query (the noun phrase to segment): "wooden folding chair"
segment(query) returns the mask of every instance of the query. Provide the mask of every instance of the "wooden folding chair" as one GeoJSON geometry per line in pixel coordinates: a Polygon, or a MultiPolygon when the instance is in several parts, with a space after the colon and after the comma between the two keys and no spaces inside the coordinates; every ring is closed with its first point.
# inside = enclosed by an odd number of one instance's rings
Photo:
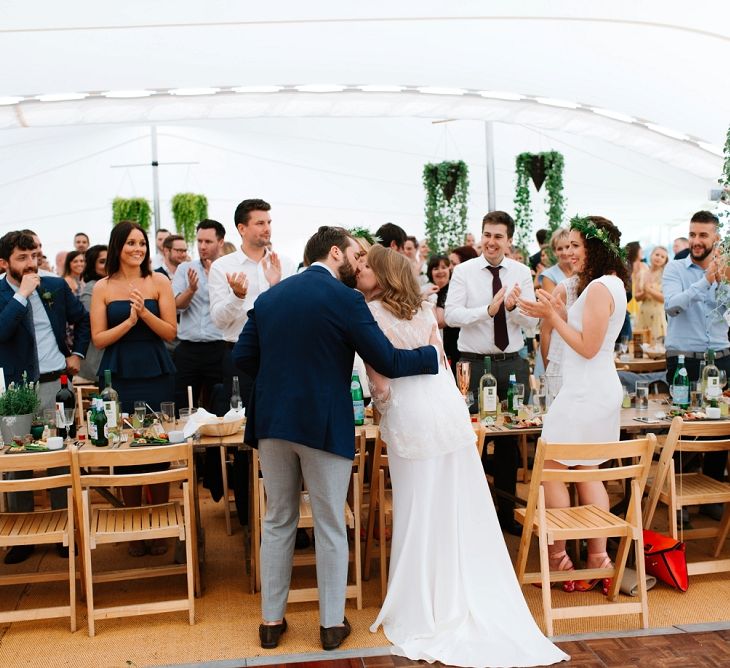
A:
{"type": "Polygon", "coordinates": [[[74,497],[80,521],[83,571],[87,605],[89,637],[95,635],[95,620],[187,610],[190,624],[194,624],[194,599],[197,563],[197,547],[194,527],[192,486],[194,482],[192,444],[185,444],[108,450],[72,448],[74,497]],[[186,563],[182,565],[168,565],[99,572],[92,564],[92,550],[102,544],[173,537],[185,542],[186,563]],[[170,600],[103,607],[96,606],[94,587],[95,583],[172,575],[185,574],[187,578],[187,596],[170,600]],[[182,507],[178,500],[156,505],[133,507],[91,507],[89,493],[91,487],[121,487],[167,483],[182,482],[182,507]],[[113,467],[174,462],[178,466],[166,470],[139,474],[97,473],[86,474],[84,470],[94,467],[113,467]]]}
{"type": "MultiPolygon", "coordinates": [[[[350,560],[352,564],[351,583],[346,586],[346,599],[355,599],[357,610],[362,609],[361,526],[361,516],[365,453],[364,443],[365,437],[364,433],[356,438],[356,453],[353,462],[353,472],[351,486],[348,495],[351,500],[345,504],[345,522],[353,537],[353,546],[351,550],[350,560]]],[[[254,462],[252,469],[252,481],[258,481],[258,514],[255,522],[256,529],[252,536],[256,578],[256,585],[260,590],[260,543],[263,523],[266,513],[266,496],[263,478],[253,478],[260,469],[257,455],[254,451],[254,462]]],[[[314,529],[314,519],[308,492],[304,489],[300,494],[299,517],[297,528],[314,529]]],[[[305,588],[289,588],[288,602],[318,601],[319,597],[317,586],[305,588]]],[[[315,552],[294,554],[293,566],[307,566],[316,564],[315,552]]]]}
{"type": "Polygon", "coordinates": [[[641,501],[656,442],[654,435],[650,434],[644,439],[597,444],[549,444],[539,438],[526,509],[515,509],[515,517],[523,526],[516,567],[518,580],[521,584],[540,583],[547,636],[553,636],[553,620],[573,618],[640,613],[642,628],[648,628],[648,608],[644,567],[641,501]],[[631,494],[625,519],[592,505],[555,509],[546,508],[543,481],[558,481],[570,483],[613,480],[631,481],[631,494]],[[571,571],[549,571],[548,546],[558,540],[571,540],[579,538],[605,537],[621,538],[614,566],[610,568],[578,569],[571,571]],[[595,578],[612,578],[607,598],[611,603],[582,606],[553,607],[550,583],[595,578]],[[638,601],[626,603],[616,602],[625,568],[631,541],[634,545],[639,585],[638,601]],[[565,469],[544,469],[545,462],[555,460],[594,460],[603,458],[613,460],[610,467],[587,470],[565,469]],[[540,563],[540,572],[525,572],[532,533],[538,536],[540,563]],[[635,457],[639,462],[613,465],[616,459],[630,461],[635,457]]]}
{"type": "Polygon", "coordinates": [[[63,617],[69,617],[71,631],[76,631],[76,589],[74,519],[71,485],[72,477],[70,473],[60,475],[14,480],[4,480],[3,474],[16,471],[33,470],[44,470],[50,468],[71,466],[71,456],[67,450],[45,453],[25,453],[0,455],[0,494],[13,492],[42,490],[68,487],[68,508],[55,510],[37,510],[26,513],[0,513],[0,547],[9,547],[25,545],[58,544],[68,547],[69,552],[68,565],[65,570],[34,573],[0,574],[0,585],[14,585],[69,580],[69,604],[65,605],[0,612],[0,623],[63,617]]]}
{"type": "Polygon", "coordinates": [[[387,528],[392,526],[392,490],[386,486],[386,480],[388,469],[388,457],[386,447],[379,433],[373,451],[373,463],[371,471],[370,501],[365,541],[363,576],[365,580],[369,580],[371,571],[371,564],[374,553],[376,539],[378,544],[378,552],[381,587],[381,602],[386,598],[387,586],[389,545],[387,538],[387,528]],[[375,529],[376,516],[378,521],[377,536],[375,529]]]}
{"type": "Polygon", "coordinates": [[[99,387],[95,385],[81,385],[77,386],[73,386],[76,392],[76,415],[77,427],[81,428],[85,426],[87,413],[90,409],[91,405],[91,398],[100,392],[99,387]]]}
{"type": "Polygon", "coordinates": [[[674,453],[699,453],[727,451],[730,457],[730,421],[719,422],[685,421],[677,415],[672,421],[670,430],[662,448],[654,479],[649,486],[649,494],[644,513],[644,525],[650,529],[659,501],[667,506],[669,527],[672,537],[684,540],[715,538],[711,559],[687,563],[688,575],[730,571],[730,558],[719,559],[721,552],[730,530],[730,482],[716,480],[701,473],[675,473],[674,453]],[[719,525],[703,528],[678,530],[677,514],[685,507],[711,503],[725,504],[725,511],[719,525]]]}

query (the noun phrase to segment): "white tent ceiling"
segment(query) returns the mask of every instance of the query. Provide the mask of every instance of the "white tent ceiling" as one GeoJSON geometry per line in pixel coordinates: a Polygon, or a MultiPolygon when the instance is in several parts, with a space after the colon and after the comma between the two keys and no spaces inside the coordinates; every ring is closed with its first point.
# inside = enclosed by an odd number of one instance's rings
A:
{"type": "Polygon", "coordinates": [[[483,120],[495,121],[496,205],[511,211],[514,156],[524,150],[561,150],[566,156],[565,186],[569,209],[612,215],[627,236],[665,241],[694,209],[707,206],[707,193],[722,169],[719,154],[730,117],[730,96],[720,77],[730,54],[730,8],[726,2],[560,2],[343,2],[204,3],[168,0],[157,2],[96,3],[6,2],[0,6],[0,57],[5,64],[0,87],[0,110],[0,218],[3,228],[22,224],[36,228],[51,248],[64,247],[72,230],[88,228],[99,241],[107,234],[110,200],[115,196],[151,196],[149,168],[111,169],[114,165],[150,162],[149,126],[159,126],[160,162],[197,162],[193,165],[160,167],[164,223],[169,223],[167,199],[184,189],[206,193],[212,203],[210,213],[229,225],[235,203],[247,196],[263,196],[275,205],[276,243],[294,255],[314,225],[323,222],[377,225],[390,218],[418,235],[422,233],[420,173],[423,162],[446,157],[467,160],[472,177],[471,227],[475,229],[486,206],[483,120]],[[221,92],[200,97],[171,95],[170,90],[213,86],[221,92]],[[119,100],[103,93],[129,90],[156,91],[148,97],[119,100]],[[39,102],[38,95],[88,93],[84,100],[39,102]],[[340,92],[305,92],[307,84],[339,84],[340,92]],[[240,87],[276,86],[277,92],[233,92],[240,87]],[[370,92],[367,85],[400,87],[400,92],[370,92]],[[514,93],[522,99],[495,99],[494,91],[514,93]],[[606,118],[605,109],[631,118],[606,118]],[[456,89],[446,96],[428,88],[456,89]],[[433,125],[431,120],[454,119],[453,123],[433,125]]]}

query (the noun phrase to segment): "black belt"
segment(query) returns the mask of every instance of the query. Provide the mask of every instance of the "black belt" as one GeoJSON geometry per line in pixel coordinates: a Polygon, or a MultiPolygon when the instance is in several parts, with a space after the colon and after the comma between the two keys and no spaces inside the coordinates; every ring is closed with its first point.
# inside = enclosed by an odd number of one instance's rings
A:
{"type": "Polygon", "coordinates": [[[61,375],[67,374],[65,369],[63,370],[59,370],[57,371],[40,374],[39,378],[39,382],[43,383],[46,382],[51,382],[60,379],[61,375]]]}
{"type": "Polygon", "coordinates": [[[503,353],[489,353],[479,354],[464,352],[460,352],[460,359],[467,359],[482,362],[485,357],[489,357],[494,361],[504,361],[514,359],[520,357],[519,352],[503,353]]]}
{"type": "MultiPolygon", "coordinates": [[[[689,359],[704,359],[706,352],[687,352],[683,351],[667,350],[666,355],[667,358],[672,357],[678,357],[679,355],[683,355],[689,359]]],[[[725,357],[730,355],[730,347],[719,351],[716,351],[714,355],[716,359],[725,357]]]]}
{"type": "Polygon", "coordinates": [[[224,342],[227,349],[232,350],[235,345],[235,342],[232,342],[226,341],[224,342]]]}

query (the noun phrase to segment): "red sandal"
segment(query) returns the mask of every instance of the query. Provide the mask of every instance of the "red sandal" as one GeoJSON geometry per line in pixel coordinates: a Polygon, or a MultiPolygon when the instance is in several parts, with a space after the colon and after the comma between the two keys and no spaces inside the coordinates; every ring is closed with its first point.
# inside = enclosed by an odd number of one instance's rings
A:
{"type": "MultiPolygon", "coordinates": [[[[602,591],[604,595],[608,595],[608,592],[611,585],[611,578],[604,578],[602,579],[580,580],[575,583],[575,591],[585,592],[593,590],[600,581],[602,584],[602,591]]],[[[589,560],[592,557],[603,557],[601,564],[598,568],[610,568],[612,563],[607,553],[603,552],[604,553],[596,553],[587,555],[589,560]]]]}

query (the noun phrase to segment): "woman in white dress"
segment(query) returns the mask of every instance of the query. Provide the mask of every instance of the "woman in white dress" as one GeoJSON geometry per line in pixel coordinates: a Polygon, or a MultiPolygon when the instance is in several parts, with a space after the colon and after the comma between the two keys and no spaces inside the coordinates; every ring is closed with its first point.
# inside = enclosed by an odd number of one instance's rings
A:
{"type": "MultiPolygon", "coordinates": [[[[475,445],[475,438],[466,406],[448,369],[443,366],[437,375],[389,380],[368,369],[373,399],[382,416],[380,432],[387,445],[393,489],[393,532],[388,591],[382,608],[371,629],[374,633],[382,623],[387,638],[395,645],[392,652],[413,659],[462,666],[524,666],[547,665],[570,658],[542,635],[525,603],[502,536],[491,497],[475,445]]],[[[358,269],[358,287],[366,296],[374,316],[388,338],[398,347],[415,348],[428,339],[436,323],[432,306],[423,301],[407,260],[390,249],[374,246],[358,269]]]]}
{"type": "MultiPolygon", "coordinates": [[[[552,326],[565,342],[562,364],[562,385],[543,422],[542,436],[548,443],[594,443],[618,441],[620,436],[620,412],[622,392],[613,357],[614,345],[623,324],[626,307],[625,285],[628,277],[620,247],[620,232],[608,219],[592,216],[572,219],[570,233],[570,252],[578,278],[577,290],[578,298],[566,313],[564,304],[544,290],[537,291],[537,302],[518,301],[521,311],[529,316],[541,318],[552,326]]],[[[610,506],[607,491],[601,481],[577,484],[581,504],[593,504],[607,510],[610,506]]],[[[605,537],[588,540],[587,568],[605,568],[610,566],[605,537]]],[[[570,507],[570,498],[566,486],[559,482],[544,482],[546,505],[551,508],[570,507]]],[[[551,567],[557,570],[573,570],[573,565],[565,552],[565,541],[556,541],[549,549],[551,567]]],[[[603,460],[546,462],[546,468],[596,468],[603,460]]],[[[600,581],[565,582],[563,589],[568,591],[593,589],[600,581]]],[[[609,581],[603,580],[604,594],[608,591],[609,581]]]]}

